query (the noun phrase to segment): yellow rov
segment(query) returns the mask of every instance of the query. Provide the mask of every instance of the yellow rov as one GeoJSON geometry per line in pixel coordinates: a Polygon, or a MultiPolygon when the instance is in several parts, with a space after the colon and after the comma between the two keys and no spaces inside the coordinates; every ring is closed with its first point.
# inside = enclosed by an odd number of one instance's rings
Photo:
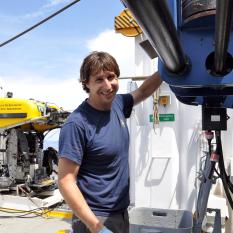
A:
{"type": "Polygon", "coordinates": [[[50,146],[47,150],[43,150],[43,144],[46,133],[53,129],[61,127],[69,114],[69,112],[65,111],[61,108],[57,107],[56,105],[30,99],[29,100],[13,98],[0,98],[0,192],[15,190],[19,193],[21,192],[25,194],[30,193],[37,193],[51,189],[55,182],[49,178],[53,170],[53,164],[57,164],[56,150],[50,146]]]}

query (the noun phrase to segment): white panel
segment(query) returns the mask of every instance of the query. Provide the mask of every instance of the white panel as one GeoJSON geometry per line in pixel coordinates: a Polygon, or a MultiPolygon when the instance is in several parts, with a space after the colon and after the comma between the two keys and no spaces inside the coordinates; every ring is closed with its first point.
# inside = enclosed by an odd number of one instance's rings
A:
{"type": "Polygon", "coordinates": [[[177,149],[175,136],[174,129],[170,127],[163,127],[161,130],[161,127],[160,127],[151,132],[151,148],[150,146],[151,156],[152,158],[156,157],[161,158],[159,157],[170,158],[177,156],[177,149]]]}

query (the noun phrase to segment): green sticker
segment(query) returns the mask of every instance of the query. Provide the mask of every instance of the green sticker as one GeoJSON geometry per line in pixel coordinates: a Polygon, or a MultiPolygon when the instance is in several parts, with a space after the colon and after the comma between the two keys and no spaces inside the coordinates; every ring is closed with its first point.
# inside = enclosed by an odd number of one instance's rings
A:
{"type": "Polygon", "coordinates": [[[149,120],[150,122],[154,122],[154,118],[153,114],[150,114],[149,116],[149,120]]]}
{"type": "Polygon", "coordinates": [[[159,121],[162,122],[171,122],[175,121],[175,114],[159,114],[159,121]]]}

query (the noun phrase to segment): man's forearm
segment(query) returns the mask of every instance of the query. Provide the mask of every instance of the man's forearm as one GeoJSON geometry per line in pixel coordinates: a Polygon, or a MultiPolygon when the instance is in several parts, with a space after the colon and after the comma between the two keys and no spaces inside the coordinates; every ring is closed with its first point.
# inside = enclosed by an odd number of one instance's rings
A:
{"type": "Polygon", "coordinates": [[[145,99],[153,94],[156,89],[161,85],[162,81],[157,71],[156,73],[155,73],[147,78],[142,84],[139,88],[139,89],[143,94],[145,99]]]}
{"type": "Polygon", "coordinates": [[[143,83],[142,83],[140,87],[131,93],[133,97],[134,101],[134,105],[138,104],[139,103],[147,98],[153,94],[156,89],[161,85],[162,81],[158,73],[159,72],[157,72],[152,75],[147,77],[143,83]]]}
{"type": "Polygon", "coordinates": [[[92,233],[98,233],[103,227],[103,225],[94,214],[89,207],[86,202],[81,192],[77,186],[76,183],[72,183],[68,184],[64,181],[59,181],[59,189],[64,198],[66,202],[70,207],[73,211],[76,216],[80,218],[80,219],[89,229],[92,233]]]}

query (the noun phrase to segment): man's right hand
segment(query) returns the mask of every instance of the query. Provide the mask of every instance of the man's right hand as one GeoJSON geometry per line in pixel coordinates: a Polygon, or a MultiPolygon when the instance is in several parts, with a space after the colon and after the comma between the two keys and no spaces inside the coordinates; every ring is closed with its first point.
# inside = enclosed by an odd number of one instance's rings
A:
{"type": "Polygon", "coordinates": [[[99,233],[114,233],[105,227],[103,227],[100,231],[99,233]]]}

